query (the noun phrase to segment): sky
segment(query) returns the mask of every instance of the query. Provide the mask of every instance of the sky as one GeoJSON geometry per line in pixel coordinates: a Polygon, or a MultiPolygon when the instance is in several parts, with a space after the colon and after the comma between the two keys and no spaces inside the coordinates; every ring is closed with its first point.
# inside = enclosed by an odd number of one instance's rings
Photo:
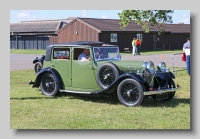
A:
{"type": "MultiPolygon", "coordinates": [[[[65,19],[69,17],[76,17],[91,18],[95,18],[114,19],[119,19],[118,13],[122,12],[122,10],[10,10],[10,23],[17,23],[21,21],[41,20],[46,20],[61,19],[65,19]]],[[[172,15],[172,19],[174,24],[176,24],[182,22],[185,24],[190,24],[190,10],[174,10],[174,12],[172,15]]]]}

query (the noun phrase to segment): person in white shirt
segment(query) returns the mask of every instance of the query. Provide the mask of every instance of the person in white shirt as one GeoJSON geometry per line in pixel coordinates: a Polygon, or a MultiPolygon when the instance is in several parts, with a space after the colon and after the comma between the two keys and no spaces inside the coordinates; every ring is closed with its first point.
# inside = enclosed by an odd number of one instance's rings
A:
{"type": "Polygon", "coordinates": [[[186,62],[187,72],[190,77],[190,36],[187,40],[187,42],[183,44],[183,52],[185,53],[186,57],[186,62]]]}
{"type": "Polygon", "coordinates": [[[78,58],[78,60],[85,61],[90,61],[90,50],[89,49],[85,49],[84,48],[83,53],[80,54],[78,58]]]}

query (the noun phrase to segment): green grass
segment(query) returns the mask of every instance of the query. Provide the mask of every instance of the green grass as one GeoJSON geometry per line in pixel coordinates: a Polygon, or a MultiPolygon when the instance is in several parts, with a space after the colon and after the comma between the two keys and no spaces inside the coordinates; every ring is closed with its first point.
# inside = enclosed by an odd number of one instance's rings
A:
{"type": "MultiPolygon", "coordinates": [[[[24,49],[26,50],[22,49],[10,49],[10,53],[23,54],[45,54],[46,52],[46,50],[28,50],[24,49]]],[[[157,50],[155,51],[141,51],[141,54],[144,55],[160,54],[171,54],[178,53],[182,53],[182,50],[167,50],[163,51],[157,50]]],[[[122,52],[121,55],[129,54],[133,54],[130,52],[122,52]]]]}
{"type": "Polygon", "coordinates": [[[10,49],[10,53],[21,54],[45,54],[46,52],[46,50],[34,50],[20,49],[10,49]]]}
{"type": "MultiPolygon", "coordinates": [[[[143,55],[148,55],[161,54],[168,54],[181,53],[184,51],[182,50],[164,50],[166,51],[160,50],[153,50],[151,51],[141,51],[140,53],[143,55]]],[[[132,52],[122,52],[121,54],[123,55],[128,54],[132,54],[132,52]]]]}
{"type": "Polygon", "coordinates": [[[103,97],[103,98],[91,96],[84,96],[68,94],[61,94],[56,97],[47,97],[42,95],[40,91],[27,84],[30,80],[34,81],[35,77],[33,70],[23,70],[19,71],[10,71],[10,129],[190,129],[190,79],[186,72],[187,71],[181,71],[176,74],[175,82],[180,84],[182,86],[181,90],[177,91],[175,96],[170,102],[156,101],[152,99],[148,99],[144,101],[143,105],[135,107],[126,107],[120,103],[117,97],[103,97]]]}

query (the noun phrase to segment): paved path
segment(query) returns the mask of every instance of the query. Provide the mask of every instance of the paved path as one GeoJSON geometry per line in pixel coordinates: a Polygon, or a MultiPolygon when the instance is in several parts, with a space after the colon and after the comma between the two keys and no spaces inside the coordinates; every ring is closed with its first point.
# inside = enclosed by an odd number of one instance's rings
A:
{"type": "Polygon", "coordinates": [[[122,55],[122,60],[131,60],[146,61],[150,61],[154,62],[154,65],[157,66],[160,61],[161,63],[161,61],[166,63],[167,67],[173,67],[173,63],[174,63],[174,67],[186,67],[186,63],[182,61],[182,55],[181,53],[176,55],[170,54],[163,54],[163,58],[161,60],[161,55],[140,55],[134,56],[130,54],[128,55],[129,54],[125,55],[122,55]],[[173,62],[172,59],[172,55],[173,57],[173,62]]]}
{"type": "MultiPolygon", "coordinates": [[[[33,69],[33,65],[34,66],[32,62],[36,57],[40,57],[43,55],[39,54],[37,55],[29,54],[10,54],[10,70],[20,70],[33,69]]],[[[161,61],[165,62],[168,67],[173,67],[172,60],[172,54],[164,54],[162,60],[160,55],[143,55],[135,56],[128,54],[126,55],[122,55],[122,60],[131,60],[146,61],[150,61],[154,62],[154,65],[157,66],[157,64],[161,61]]],[[[174,55],[174,67],[186,67],[185,62],[182,61],[181,57],[182,55],[180,54],[178,55],[174,55]]]]}
{"type": "Polygon", "coordinates": [[[40,57],[42,56],[41,54],[37,55],[27,54],[10,54],[10,71],[15,70],[20,70],[33,69],[34,65],[33,66],[33,61],[36,57],[40,57]]]}

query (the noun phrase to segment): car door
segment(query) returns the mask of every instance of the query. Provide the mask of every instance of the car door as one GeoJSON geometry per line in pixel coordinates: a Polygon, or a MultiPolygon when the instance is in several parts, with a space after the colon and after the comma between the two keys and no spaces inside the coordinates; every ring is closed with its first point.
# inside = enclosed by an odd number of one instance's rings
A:
{"type": "MultiPolygon", "coordinates": [[[[93,60],[87,61],[82,61],[78,60],[78,56],[82,53],[84,48],[75,48],[73,49],[73,53],[72,68],[72,87],[74,88],[78,88],[82,91],[87,91],[96,89],[98,86],[96,81],[95,74],[93,66],[93,60]]],[[[91,50],[90,48],[90,56],[92,56],[91,50]]]]}
{"type": "Polygon", "coordinates": [[[63,81],[64,85],[65,88],[70,87],[71,87],[71,58],[70,49],[72,48],[68,47],[54,47],[52,51],[52,67],[57,70],[61,77],[63,81]]]}

